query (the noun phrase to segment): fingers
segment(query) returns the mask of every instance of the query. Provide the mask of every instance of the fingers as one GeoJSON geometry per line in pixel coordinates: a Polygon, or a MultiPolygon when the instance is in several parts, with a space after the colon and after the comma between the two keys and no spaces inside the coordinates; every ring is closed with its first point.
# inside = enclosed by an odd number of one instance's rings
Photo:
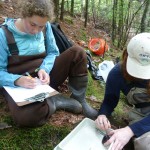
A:
{"type": "Polygon", "coordinates": [[[15,85],[18,86],[28,88],[35,88],[36,86],[36,82],[35,78],[33,78],[25,76],[22,76],[15,81],[15,85]]]}
{"type": "Polygon", "coordinates": [[[113,137],[111,138],[110,139],[110,140],[105,143],[104,142],[104,146],[109,146],[110,144],[111,150],[122,150],[124,146],[120,143],[118,139],[116,139],[113,137]]]}
{"type": "Polygon", "coordinates": [[[133,135],[132,134],[131,136],[129,131],[131,130],[128,130],[128,127],[124,127],[126,128],[122,128],[114,130],[109,132],[110,138],[106,143],[103,144],[106,146],[107,146],[111,144],[112,142],[113,144],[111,146],[111,150],[122,150],[123,148],[129,141],[133,135]]]}
{"type": "Polygon", "coordinates": [[[111,126],[111,125],[109,121],[105,115],[99,115],[97,119],[95,120],[96,126],[102,130],[106,130],[112,127],[111,126]]]}
{"type": "Polygon", "coordinates": [[[24,82],[24,86],[27,88],[35,88],[37,84],[37,82],[35,78],[26,77],[26,81],[24,82]]]}
{"type": "Polygon", "coordinates": [[[40,78],[41,84],[50,84],[50,77],[48,75],[44,76],[45,77],[41,80],[40,78]]]}
{"type": "Polygon", "coordinates": [[[44,70],[40,70],[38,73],[39,78],[41,82],[41,84],[50,84],[50,79],[49,74],[47,74],[44,70]]]}
{"type": "Polygon", "coordinates": [[[113,129],[109,128],[106,130],[106,134],[110,136],[112,136],[113,135],[115,131],[113,129]]]}

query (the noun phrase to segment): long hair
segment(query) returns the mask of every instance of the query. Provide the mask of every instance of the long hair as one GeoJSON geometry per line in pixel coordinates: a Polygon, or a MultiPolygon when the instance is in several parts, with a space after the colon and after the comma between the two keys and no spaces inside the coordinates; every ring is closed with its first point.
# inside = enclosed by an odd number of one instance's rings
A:
{"type": "MultiPolygon", "coordinates": [[[[127,60],[128,55],[127,50],[124,50],[122,57],[121,67],[123,74],[124,78],[129,82],[141,82],[144,80],[142,79],[136,78],[132,76],[128,73],[126,68],[127,60]]],[[[147,91],[149,95],[150,93],[150,81],[148,81],[147,86],[147,91]]]]}

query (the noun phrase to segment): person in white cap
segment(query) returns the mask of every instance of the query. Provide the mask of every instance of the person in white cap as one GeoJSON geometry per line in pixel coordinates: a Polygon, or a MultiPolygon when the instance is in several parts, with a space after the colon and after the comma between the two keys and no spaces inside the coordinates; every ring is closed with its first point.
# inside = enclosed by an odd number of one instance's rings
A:
{"type": "Polygon", "coordinates": [[[149,150],[150,144],[150,33],[140,33],[133,37],[129,42],[127,46],[127,50],[124,51],[122,61],[115,65],[114,67],[110,72],[107,79],[106,86],[105,94],[103,102],[99,111],[99,115],[95,121],[98,128],[106,131],[111,128],[111,124],[108,118],[112,113],[117,105],[120,97],[120,91],[127,97],[128,103],[134,106],[129,113],[129,117],[131,121],[126,127],[114,130],[109,132],[110,139],[105,142],[104,145],[108,145],[112,143],[111,150],[121,150],[130,140],[134,139],[134,150],[149,150]]]}

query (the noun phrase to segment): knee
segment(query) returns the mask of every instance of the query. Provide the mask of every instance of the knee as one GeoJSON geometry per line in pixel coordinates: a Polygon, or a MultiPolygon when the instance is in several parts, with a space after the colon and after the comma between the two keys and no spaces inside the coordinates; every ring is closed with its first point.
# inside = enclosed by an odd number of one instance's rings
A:
{"type": "Polygon", "coordinates": [[[76,53],[76,55],[83,59],[87,60],[87,58],[86,51],[81,47],[76,45],[70,48],[70,49],[76,53]]]}
{"type": "Polygon", "coordinates": [[[20,116],[13,116],[14,124],[15,122],[16,126],[21,127],[36,127],[37,125],[37,123],[35,122],[33,122],[33,118],[32,118],[29,116],[28,118],[24,117],[23,119],[21,113],[20,116]]]}
{"type": "Polygon", "coordinates": [[[25,116],[25,114],[20,113],[18,117],[18,115],[13,116],[14,123],[19,127],[36,127],[44,125],[44,124],[47,122],[42,120],[41,122],[41,120],[34,117],[33,115],[25,116]]]}
{"type": "Polygon", "coordinates": [[[26,108],[23,108],[19,110],[15,113],[12,114],[13,119],[16,125],[20,127],[36,127],[41,126],[45,124],[48,118],[48,112],[49,114],[48,106],[43,104],[43,106],[37,107],[32,107],[31,109],[31,107],[24,109],[26,108]]]}

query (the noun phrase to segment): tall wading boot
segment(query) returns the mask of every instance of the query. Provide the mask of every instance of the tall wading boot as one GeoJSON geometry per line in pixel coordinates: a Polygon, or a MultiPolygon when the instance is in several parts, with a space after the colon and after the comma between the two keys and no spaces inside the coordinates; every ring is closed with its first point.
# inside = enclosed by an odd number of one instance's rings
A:
{"type": "Polygon", "coordinates": [[[48,115],[52,115],[52,114],[56,112],[54,111],[61,110],[62,110],[70,112],[77,114],[81,113],[82,112],[82,108],[81,104],[72,98],[70,98],[66,97],[61,94],[56,94],[58,95],[55,95],[46,99],[47,101],[48,107],[49,105],[49,110],[50,114],[48,115]]]}
{"type": "Polygon", "coordinates": [[[96,119],[98,115],[98,111],[97,111],[93,108],[87,103],[85,98],[86,94],[86,90],[88,82],[88,76],[79,76],[77,77],[69,77],[69,87],[72,93],[70,97],[77,100],[77,101],[81,103],[83,111],[83,114],[87,117],[92,119],[96,119]]]}

